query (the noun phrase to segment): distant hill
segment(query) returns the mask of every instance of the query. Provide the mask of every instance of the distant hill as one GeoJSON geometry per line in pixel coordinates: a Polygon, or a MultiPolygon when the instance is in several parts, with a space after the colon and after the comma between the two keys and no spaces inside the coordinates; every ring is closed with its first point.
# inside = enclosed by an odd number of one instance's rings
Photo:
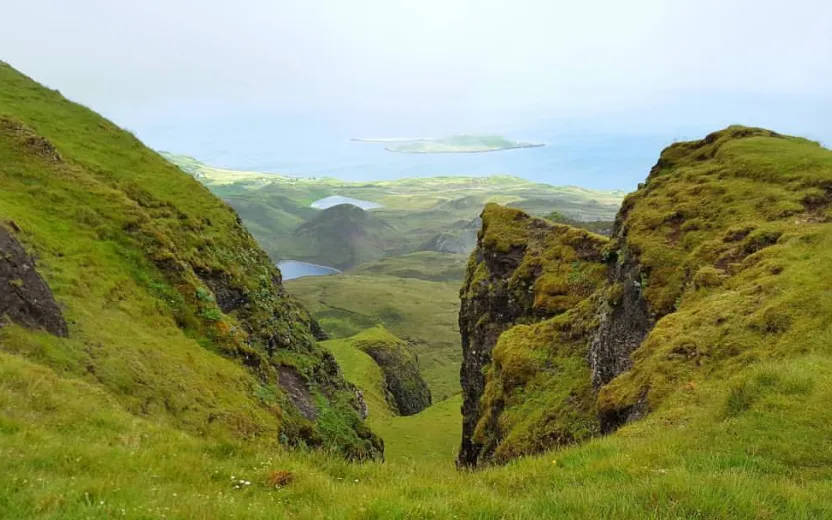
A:
{"type": "Polygon", "coordinates": [[[512,176],[469,177],[459,176],[401,179],[393,181],[350,182],[329,178],[296,178],[284,175],[237,171],[212,167],[187,156],[166,153],[165,157],[193,175],[213,192],[231,204],[273,260],[293,259],[337,267],[326,262],[335,261],[340,265],[353,265],[377,258],[403,255],[424,250],[467,254],[473,248],[477,225],[464,230],[459,223],[469,223],[476,219],[485,203],[494,202],[513,205],[540,217],[556,211],[575,221],[612,221],[625,194],[620,191],[599,191],[570,186],[554,186],[532,182],[512,176]],[[307,236],[306,232],[295,234],[296,229],[319,213],[312,205],[328,209],[331,203],[351,203],[372,209],[371,214],[389,225],[395,232],[370,232],[369,249],[360,255],[347,244],[363,224],[353,225],[346,239],[336,241],[337,248],[332,252],[320,247],[336,234],[337,226],[331,223],[307,236]]]}
{"type": "Polygon", "coordinates": [[[299,259],[313,261],[344,270],[361,263],[384,256],[385,245],[394,231],[392,227],[381,219],[352,204],[340,204],[321,211],[297,227],[293,234],[299,259]]]}

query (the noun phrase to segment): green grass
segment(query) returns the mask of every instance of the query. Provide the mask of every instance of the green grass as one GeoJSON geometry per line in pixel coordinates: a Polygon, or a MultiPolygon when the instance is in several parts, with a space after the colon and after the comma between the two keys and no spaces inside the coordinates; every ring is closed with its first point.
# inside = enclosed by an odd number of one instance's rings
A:
{"type": "Polygon", "coordinates": [[[354,274],[371,276],[384,275],[402,278],[413,278],[430,281],[450,282],[461,283],[464,276],[467,263],[467,256],[459,254],[447,253],[441,253],[430,251],[422,251],[405,255],[382,258],[373,262],[361,264],[350,270],[350,274],[354,274]]]}
{"type": "MultiPolygon", "coordinates": [[[[724,402],[730,394],[705,385],[684,396],[684,414],[660,412],[611,436],[572,448],[473,473],[455,471],[448,462],[410,461],[396,457],[386,463],[353,464],[319,453],[290,451],[268,444],[196,437],[127,413],[97,385],[58,376],[51,370],[0,352],[0,411],[0,446],[5,468],[0,474],[0,506],[6,518],[206,518],[544,518],[548,517],[630,519],[653,518],[823,518],[832,513],[832,455],[828,436],[818,435],[818,424],[829,424],[832,370],[829,360],[808,356],[758,368],[755,373],[763,388],[743,413],[726,419],[724,402]],[[266,485],[269,474],[275,470],[291,470],[296,480],[279,491],[266,485]],[[241,478],[252,483],[240,490],[233,487],[241,478]],[[782,374],[774,385],[770,373],[782,374]]],[[[402,437],[418,435],[421,416],[412,416],[402,437]]]]}
{"type": "Polygon", "coordinates": [[[628,239],[620,244],[642,266],[644,294],[652,311],[661,319],[634,357],[635,368],[613,382],[600,396],[601,406],[613,409],[626,406],[646,394],[651,410],[686,383],[707,377],[730,378],[760,362],[809,353],[832,355],[832,288],[825,259],[832,257],[832,194],[832,152],[806,140],[779,136],[763,130],[732,127],[698,142],[677,144],[664,151],[645,188],[628,197],[628,239]]]}
{"type": "Polygon", "coordinates": [[[361,332],[349,338],[334,341],[365,353],[371,357],[381,370],[384,380],[384,394],[387,405],[397,415],[407,416],[413,415],[428,407],[431,403],[430,391],[420,373],[416,358],[408,344],[381,326],[377,326],[361,332]]]}
{"type": "Polygon", "coordinates": [[[390,462],[409,462],[424,463],[431,462],[448,467],[452,466],[458,447],[461,433],[460,396],[456,395],[436,403],[418,414],[406,417],[398,416],[390,409],[387,400],[383,373],[371,357],[356,346],[356,340],[360,341],[364,332],[352,338],[325,341],[322,345],[333,353],[348,380],[360,388],[368,407],[368,423],[385,441],[385,461],[390,462]]]}
{"type": "Polygon", "coordinates": [[[346,274],[310,277],[291,280],[286,283],[287,290],[304,304],[327,332],[336,338],[349,337],[375,325],[382,325],[397,336],[408,341],[417,356],[422,375],[429,385],[435,403],[459,392],[459,367],[461,359],[457,318],[459,302],[457,284],[453,282],[434,282],[417,279],[378,275],[371,276],[346,274]]]}
{"type": "MultiPolygon", "coordinates": [[[[335,357],[344,373],[346,379],[362,390],[368,413],[368,421],[377,424],[386,422],[395,415],[388,402],[384,375],[377,363],[365,352],[357,348],[349,338],[335,339],[322,342],[322,346],[328,349],[335,357]]],[[[388,445],[391,440],[385,439],[388,445]]]]}

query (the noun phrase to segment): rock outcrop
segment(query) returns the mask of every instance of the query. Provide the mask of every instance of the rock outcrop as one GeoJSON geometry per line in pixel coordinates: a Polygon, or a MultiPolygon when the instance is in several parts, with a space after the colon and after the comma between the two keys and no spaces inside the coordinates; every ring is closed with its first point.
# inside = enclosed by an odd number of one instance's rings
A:
{"type": "Polygon", "coordinates": [[[443,253],[464,254],[468,254],[473,250],[476,245],[477,230],[481,227],[481,222],[479,218],[475,218],[470,221],[460,221],[454,224],[449,230],[436,235],[431,238],[417,248],[421,251],[433,251],[443,253]]]}
{"type": "Polygon", "coordinates": [[[536,451],[549,439],[579,439],[591,434],[596,428],[592,414],[585,410],[591,403],[588,367],[576,362],[586,356],[586,346],[580,344],[593,318],[588,312],[590,300],[606,278],[602,251],[608,239],[588,232],[531,217],[519,210],[489,204],[482,213],[483,225],[476,250],[470,258],[466,280],[461,292],[460,328],[463,348],[461,379],[463,391],[463,438],[458,461],[461,466],[476,466],[481,459],[506,459],[519,454],[536,451]],[[570,377],[585,380],[575,392],[560,393],[550,401],[534,404],[534,410],[523,410],[523,396],[531,392],[545,392],[551,380],[570,377]],[[534,420],[537,424],[522,438],[513,435],[513,423],[534,420]],[[582,409],[572,418],[576,405],[582,409]],[[507,412],[514,415],[506,422],[507,412]]]}
{"type": "Polygon", "coordinates": [[[610,432],[661,407],[669,396],[691,391],[697,378],[729,378],[742,366],[792,348],[799,329],[811,339],[825,308],[820,302],[808,307],[800,275],[782,275],[796,258],[822,258],[828,254],[832,209],[832,153],[811,142],[756,128],[730,127],[698,141],[675,144],[664,150],[645,183],[625,199],[609,239],[528,216],[516,210],[490,205],[483,212],[483,224],[461,294],[460,326],[464,359],[460,377],[464,394],[462,443],[458,463],[465,467],[497,462],[610,432]]]}
{"type": "MultiPolygon", "coordinates": [[[[31,328],[38,328],[58,336],[68,336],[67,325],[49,287],[37,271],[34,259],[28,255],[22,246],[10,231],[0,224],[0,327],[6,319],[31,328]]],[[[10,227],[18,227],[13,222],[10,227]]]]}
{"type": "Polygon", "coordinates": [[[431,395],[429,387],[420,374],[416,357],[410,350],[406,342],[398,338],[381,327],[376,327],[356,336],[353,343],[354,347],[368,354],[380,367],[385,379],[386,393],[388,404],[392,410],[400,415],[406,416],[418,413],[431,405],[431,395]]]}

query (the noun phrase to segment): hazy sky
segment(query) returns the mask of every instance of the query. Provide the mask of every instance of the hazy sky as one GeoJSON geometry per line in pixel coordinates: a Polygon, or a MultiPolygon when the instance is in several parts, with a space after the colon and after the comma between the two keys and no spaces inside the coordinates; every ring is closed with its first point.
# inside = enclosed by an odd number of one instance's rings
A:
{"type": "Polygon", "coordinates": [[[484,119],[506,112],[533,111],[584,117],[602,117],[664,104],[676,107],[674,113],[702,117],[701,106],[712,99],[728,112],[736,99],[749,114],[779,113],[798,127],[805,118],[808,131],[823,131],[828,121],[832,81],[832,2],[825,0],[628,0],[599,1],[511,0],[295,0],[1,0],[0,58],[48,85],[128,125],[145,125],[171,114],[206,115],[257,108],[279,112],[335,112],[400,118],[448,115],[484,119]],[[803,112],[793,115],[792,103],[803,112]]]}

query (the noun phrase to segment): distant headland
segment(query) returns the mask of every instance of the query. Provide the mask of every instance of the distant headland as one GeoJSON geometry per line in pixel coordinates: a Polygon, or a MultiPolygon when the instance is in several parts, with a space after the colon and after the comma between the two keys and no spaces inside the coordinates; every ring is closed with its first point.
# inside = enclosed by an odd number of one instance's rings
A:
{"type": "Polygon", "coordinates": [[[351,141],[374,143],[381,143],[387,145],[384,150],[400,153],[423,154],[454,153],[481,153],[523,148],[541,147],[546,145],[539,143],[513,141],[497,135],[481,135],[461,134],[438,139],[430,138],[355,138],[351,141]]]}

